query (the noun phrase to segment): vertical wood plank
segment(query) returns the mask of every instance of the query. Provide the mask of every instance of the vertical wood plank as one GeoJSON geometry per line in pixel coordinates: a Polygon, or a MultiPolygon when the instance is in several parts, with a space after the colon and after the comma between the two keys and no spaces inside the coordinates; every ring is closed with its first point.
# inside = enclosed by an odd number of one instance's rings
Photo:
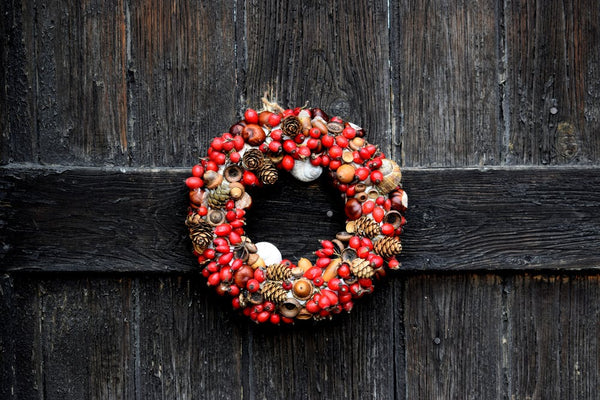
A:
{"type": "Polygon", "coordinates": [[[232,2],[205,2],[183,1],[173,2],[132,0],[127,12],[131,22],[130,47],[131,57],[130,64],[129,117],[131,164],[138,166],[157,166],[192,165],[197,162],[197,158],[206,154],[207,145],[212,137],[227,131],[236,118],[237,102],[236,94],[235,15],[232,2]]]}
{"type": "Polygon", "coordinates": [[[600,18],[600,4],[597,0],[565,1],[559,0],[543,1],[509,0],[505,7],[507,75],[510,151],[507,162],[514,164],[553,164],[598,162],[600,155],[600,139],[597,134],[600,129],[600,55],[598,22],[600,18]]]}
{"type": "Polygon", "coordinates": [[[37,296],[37,284],[32,280],[16,275],[3,274],[0,278],[0,315],[2,319],[2,326],[0,330],[0,398],[14,400],[30,400],[42,398],[43,394],[43,385],[40,373],[43,363],[39,334],[40,313],[37,296]]]}
{"type": "Polygon", "coordinates": [[[137,294],[139,298],[139,366],[140,370],[139,385],[139,399],[236,399],[246,397],[246,393],[242,387],[244,376],[249,373],[246,362],[243,358],[242,346],[243,332],[238,331],[236,323],[230,319],[234,315],[228,302],[206,287],[205,279],[198,277],[168,276],[170,277],[141,279],[137,294]]]}
{"type": "Polygon", "coordinates": [[[503,309],[501,280],[495,275],[418,275],[407,279],[405,294],[405,313],[407,380],[406,399],[417,399],[479,398],[484,399],[500,398],[504,397],[502,349],[502,315],[503,309]]]}
{"type": "Polygon", "coordinates": [[[337,316],[333,321],[323,321],[316,324],[299,324],[293,327],[274,328],[266,326],[253,329],[250,339],[252,377],[250,398],[286,398],[309,399],[318,398],[371,399],[394,399],[395,381],[394,359],[397,353],[403,352],[402,341],[395,337],[394,322],[395,313],[392,287],[386,283],[376,283],[377,288],[374,293],[357,301],[351,315],[337,316]]]}
{"type": "Polygon", "coordinates": [[[43,399],[81,399],[88,398],[111,399],[134,398],[135,391],[134,378],[134,341],[131,335],[131,319],[133,318],[131,306],[131,279],[84,279],[63,277],[39,281],[37,299],[40,305],[39,336],[38,340],[42,347],[41,377],[43,386],[43,399]]]}
{"type": "Polygon", "coordinates": [[[499,106],[497,40],[497,19],[496,2],[491,0],[453,2],[443,1],[426,2],[420,1],[401,2],[392,7],[391,29],[394,34],[391,53],[394,72],[395,119],[402,132],[402,150],[403,164],[407,166],[455,166],[499,164],[502,127],[499,123],[499,106]]]}
{"type": "Polygon", "coordinates": [[[0,152],[0,164],[12,162],[30,162],[37,161],[38,150],[36,121],[37,105],[35,100],[36,78],[36,61],[34,47],[34,12],[31,2],[15,0],[0,2],[0,30],[3,40],[1,52],[3,72],[0,76],[0,127],[1,131],[0,152]]]}
{"type": "Polygon", "coordinates": [[[39,133],[39,158],[42,163],[81,164],[127,164],[127,62],[126,11],[125,0],[113,0],[106,2],[87,1],[71,3],[53,0],[41,3],[27,2],[34,10],[30,14],[35,24],[35,71],[37,78],[35,90],[37,101],[37,126],[39,133]]]}
{"type": "Polygon", "coordinates": [[[600,390],[600,348],[600,279],[599,275],[577,276],[543,276],[519,275],[514,278],[514,284],[508,295],[510,334],[509,339],[512,344],[510,356],[510,393],[513,398],[531,398],[538,399],[552,398],[589,399],[596,398],[600,390]]]}
{"type": "Polygon", "coordinates": [[[246,73],[240,83],[245,99],[245,106],[257,106],[264,92],[269,91],[282,106],[303,106],[307,100],[310,106],[320,107],[330,115],[338,115],[363,127],[366,131],[370,142],[378,144],[387,155],[392,151],[392,136],[390,109],[391,97],[390,91],[388,13],[386,1],[351,1],[281,2],[269,0],[245,2],[246,22],[244,26],[246,45],[244,62],[246,73]]]}

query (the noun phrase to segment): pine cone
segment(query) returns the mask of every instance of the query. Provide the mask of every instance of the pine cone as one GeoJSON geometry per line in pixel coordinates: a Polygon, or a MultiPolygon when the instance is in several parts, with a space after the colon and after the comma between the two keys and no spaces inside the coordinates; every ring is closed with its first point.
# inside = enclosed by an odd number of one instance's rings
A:
{"type": "Polygon", "coordinates": [[[375,273],[368,260],[360,258],[357,258],[352,261],[350,268],[352,272],[356,277],[361,278],[368,278],[372,277],[375,273]]]}
{"type": "Polygon", "coordinates": [[[196,213],[193,213],[188,216],[186,220],[186,224],[189,229],[189,236],[192,241],[194,250],[198,253],[202,253],[208,246],[212,242],[214,235],[212,226],[209,224],[196,213]]]}
{"type": "Polygon", "coordinates": [[[263,184],[273,184],[277,181],[278,177],[278,171],[274,164],[270,160],[266,161],[266,159],[262,166],[258,172],[258,177],[263,184]]]}
{"type": "Polygon", "coordinates": [[[402,249],[400,240],[394,237],[385,236],[381,238],[381,239],[374,243],[374,247],[373,248],[376,253],[385,258],[393,257],[401,253],[402,249]]]}
{"type": "Polygon", "coordinates": [[[284,263],[275,264],[269,265],[266,269],[266,275],[267,279],[275,281],[282,281],[291,278],[292,274],[292,270],[290,269],[288,264],[284,263]]]}
{"type": "Polygon", "coordinates": [[[284,134],[292,138],[301,133],[302,133],[302,124],[300,120],[295,116],[291,115],[283,119],[281,123],[281,128],[284,134]]]}
{"type": "Polygon", "coordinates": [[[365,236],[371,238],[376,236],[381,233],[381,228],[379,224],[374,220],[366,216],[362,216],[357,220],[354,223],[355,232],[361,236],[365,236]]]}
{"type": "Polygon", "coordinates": [[[212,208],[223,208],[230,197],[229,193],[230,191],[229,187],[222,185],[220,185],[213,191],[209,193],[207,201],[209,206],[212,208]]]}
{"type": "Polygon", "coordinates": [[[244,153],[242,161],[245,168],[250,171],[254,171],[259,169],[263,166],[264,158],[263,153],[257,149],[249,149],[244,153]]]}
{"type": "Polygon", "coordinates": [[[276,281],[268,280],[263,285],[261,289],[262,294],[265,300],[271,301],[275,303],[282,303],[286,300],[287,296],[287,291],[283,287],[280,281],[276,281]]]}

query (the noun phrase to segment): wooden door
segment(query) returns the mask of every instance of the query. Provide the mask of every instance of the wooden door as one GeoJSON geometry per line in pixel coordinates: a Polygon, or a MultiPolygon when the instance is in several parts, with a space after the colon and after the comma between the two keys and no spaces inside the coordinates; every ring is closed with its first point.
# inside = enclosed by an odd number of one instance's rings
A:
{"type": "MultiPolygon", "coordinates": [[[[105,3],[19,0],[1,3],[2,57],[0,211],[0,321],[0,399],[166,399],[277,398],[426,399],[596,399],[599,392],[600,267],[600,4],[596,1],[418,1],[218,2],[113,0],[105,3]],[[183,224],[186,208],[185,177],[212,137],[226,130],[247,107],[257,107],[265,91],[288,107],[307,102],[366,127],[369,140],[402,164],[410,205],[400,272],[392,273],[348,315],[314,325],[263,327],[235,315],[228,302],[208,289],[195,264],[183,224]]],[[[285,179],[286,200],[279,189],[264,192],[248,226],[254,238],[274,241],[292,259],[316,248],[316,240],[339,230],[344,218],[337,211],[337,198],[321,184],[304,185],[285,179]],[[281,221],[296,228],[293,235],[281,237],[281,221]],[[302,220],[323,220],[316,233],[302,220]]]]}

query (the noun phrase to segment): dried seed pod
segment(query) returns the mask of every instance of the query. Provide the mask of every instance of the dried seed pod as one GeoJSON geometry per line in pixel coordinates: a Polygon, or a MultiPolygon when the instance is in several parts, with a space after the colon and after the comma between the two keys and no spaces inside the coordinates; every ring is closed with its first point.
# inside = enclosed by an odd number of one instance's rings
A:
{"type": "Polygon", "coordinates": [[[342,261],[341,258],[335,258],[337,259],[333,259],[325,269],[323,273],[322,278],[324,282],[328,282],[336,276],[338,268],[342,261]]]}
{"type": "Polygon", "coordinates": [[[271,301],[277,304],[283,303],[287,298],[287,292],[282,286],[281,281],[276,281],[268,280],[263,283],[261,290],[262,294],[266,300],[271,301]]]}
{"type": "Polygon", "coordinates": [[[273,184],[277,181],[278,177],[278,171],[275,165],[269,160],[267,161],[265,161],[259,170],[257,175],[263,184],[273,184]]]}
{"type": "Polygon", "coordinates": [[[282,316],[289,318],[293,318],[297,316],[300,311],[302,307],[296,299],[292,298],[288,298],[280,305],[279,310],[282,316]]]}
{"type": "Polygon", "coordinates": [[[355,249],[354,249],[350,247],[346,247],[341,253],[341,260],[344,262],[351,262],[357,258],[358,257],[355,249]]]}
{"type": "Polygon", "coordinates": [[[296,319],[301,320],[307,320],[313,318],[313,314],[309,312],[306,308],[301,308],[297,316],[296,315],[296,319]]]}
{"type": "Polygon", "coordinates": [[[334,134],[338,134],[342,133],[343,129],[344,129],[344,125],[338,122],[329,122],[327,125],[328,131],[334,134]]]}
{"type": "Polygon", "coordinates": [[[250,195],[246,192],[244,192],[241,197],[240,199],[235,202],[235,207],[238,209],[244,209],[249,208],[252,204],[252,199],[250,195]]]}
{"type": "Polygon", "coordinates": [[[222,183],[223,177],[220,173],[217,172],[212,170],[209,170],[205,172],[203,176],[203,180],[207,189],[214,189],[222,183]]]}
{"type": "Polygon", "coordinates": [[[384,223],[388,223],[390,224],[395,228],[397,228],[401,226],[402,219],[402,215],[397,211],[393,210],[390,210],[385,216],[383,220],[384,223]]]}
{"type": "Polygon", "coordinates": [[[212,208],[217,209],[223,208],[230,197],[230,191],[229,187],[224,185],[220,185],[213,191],[209,193],[207,201],[208,205],[212,208]]]}
{"type": "Polygon", "coordinates": [[[289,263],[280,263],[276,264],[269,265],[266,269],[266,275],[267,279],[275,281],[280,281],[290,279],[292,276],[292,271],[289,267],[289,263]]]}
{"type": "Polygon", "coordinates": [[[243,172],[241,168],[237,165],[233,164],[226,167],[223,174],[225,178],[228,182],[237,182],[241,180],[243,175],[243,172]]]}
{"type": "Polygon", "coordinates": [[[339,241],[345,242],[349,241],[353,235],[349,232],[343,231],[345,232],[338,232],[336,235],[336,239],[341,240],[339,241]]]}
{"type": "Polygon", "coordinates": [[[359,202],[363,203],[368,200],[368,195],[364,191],[362,192],[356,193],[355,197],[359,202]]]}
{"type": "Polygon", "coordinates": [[[395,237],[384,236],[375,242],[373,249],[376,253],[385,258],[393,257],[401,253],[402,249],[401,243],[399,239],[395,237]]]}
{"type": "Polygon", "coordinates": [[[207,218],[208,223],[214,226],[216,226],[224,222],[226,217],[225,212],[222,210],[217,209],[213,209],[208,211],[207,218]]]}
{"type": "Polygon", "coordinates": [[[379,190],[382,194],[386,194],[396,189],[401,181],[402,174],[399,166],[393,160],[385,159],[382,162],[382,168],[385,168],[381,171],[384,175],[383,179],[377,186],[379,190]],[[386,171],[386,173],[382,172],[386,171]]]}
{"type": "Polygon", "coordinates": [[[264,159],[264,155],[260,150],[256,149],[248,149],[244,154],[242,160],[243,165],[246,169],[250,171],[254,171],[258,170],[262,166],[264,159]]]}
{"type": "Polygon", "coordinates": [[[311,281],[304,278],[302,278],[295,281],[293,285],[293,295],[300,300],[304,300],[308,299],[311,295],[313,290],[313,285],[311,281]]]}
{"type": "Polygon", "coordinates": [[[356,277],[361,278],[369,278],[373,276],[375,272],[367,259],[357,258],[351,262],[350,268],[352,272],[356,277]]]}
{"type": "Polygon", "coordinates": [[[303,128],[300,120],[296,116],[290,115],[283,119],[281,123],[281,128],[284,134],[292,138],[301,133],[303,128]]]}
{"type": "Polygon", "coordinates": [[[310,260],[306,258],[302,257],[304,258],[300,258],[297,264],[298,268],[299,267],[305,272],[313,266],[310,260]]]}
{"type": "Polygon", "coordinates": [[[230,190],[230,195],[234,200],[238,200],[242,197],[245,192],[245,188],[244,185],[238,182],[233,182],[232,184],[231,182],[229,186],[230,190]]]}
{"type": "Polygon", "coordinates": [[[355,232],[359,234],[358,235],[367,237],[372,238],[376,236],[381,233],[381,227],[377,222],[370,218],[366,216],[361,216],[358,220],[354,221],[355,232]]]}

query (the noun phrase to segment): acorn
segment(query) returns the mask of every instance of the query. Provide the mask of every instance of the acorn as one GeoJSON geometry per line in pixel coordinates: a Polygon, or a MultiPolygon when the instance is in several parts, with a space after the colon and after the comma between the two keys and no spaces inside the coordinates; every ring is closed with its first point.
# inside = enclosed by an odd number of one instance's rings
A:
{"type": "Polygon", "coordinates": [[[237,200],[241,198],[245,192],[245,190],[244,185],[238,182],[233,182],[232,184],[231,182],[229,186],[230,190],[230,196],[235,200],[237,200]]]}
{"type": "Polygon", "coordinates": [[[305,300],[309,298],[313,290],[313,286],[312,282],[304,278],[302,278],[295,281],[293,285],[293,295],[297,298],[301,300],[305,300]]]}
{"type": "Polygon", "coordinates": [[[209,170],[204,173],[203,178],[204,181],[207,188],[208,189],[213,189],[219,186],[223,180],[223,176],[217,172],[212,170],[209,170]]]}
{"type": "Polygon", "coordinates": [[[223,173],[225,179],[229,182],[237,182],[241,180],[243,175],[243,171],[238,165],[232,164],[234,165],[230,165],[226,168],[225,169],[223,173]]]}

